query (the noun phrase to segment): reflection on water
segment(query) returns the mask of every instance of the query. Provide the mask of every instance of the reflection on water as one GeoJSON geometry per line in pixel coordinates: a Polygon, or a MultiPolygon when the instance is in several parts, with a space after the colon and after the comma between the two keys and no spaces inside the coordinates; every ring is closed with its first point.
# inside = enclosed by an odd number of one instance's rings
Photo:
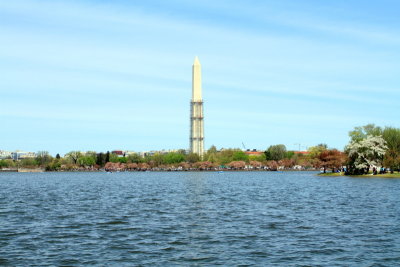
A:
{"type": "Polygon", "coordinates": [[[381,179],[321,178],[307,172],[274,173],[268,172],[198,172],[164,173],[147,172],[143,173],[0,173],[0,265],[12,266],[45,265],[161,265],[213,265],[348,266],[394,266],[400,262],[400,220],[400,179],[381,179]]]}

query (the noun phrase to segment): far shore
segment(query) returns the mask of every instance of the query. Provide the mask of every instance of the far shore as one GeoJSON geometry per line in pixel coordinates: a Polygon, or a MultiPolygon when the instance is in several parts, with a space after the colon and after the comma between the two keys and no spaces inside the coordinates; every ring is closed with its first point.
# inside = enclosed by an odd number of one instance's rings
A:
{"type": "Polygon", "coordinates": [[[54,171],[50,171],[40,168],[28,169],[30,168],[18,169],[0,169],[0,173],[13,172],[25,173],[60,172],[103,172],[108,173],[131,172],[303,172],[307,171],[318,172],[315,176],[326,177],[341,177],[364,178],[400,178],[400,173],[391,173],[379,174],[373,175],[372,173],[364,175],[345,175],[344,172],[329,172],[323,173],[318,170],[314,169],[283,169],[279,170],[261,169],[162,169],[158,168],[150,169],[120,170],[91,169],[62,170],[54,171]]]}
{"type": "Polygon", "coordinates": [[[303,172],[308,171],[317,172],[320,170],[310,169],[283,169],[279,170],[259,169],[162,169],[158,168],[150,169],[123,170],[116,170],[94,169],[87,169],[65,170],[55,170],[57,171],[51,170],[51,171],[39,168],[35,169],[31,169],[27,168],[25,169],[0,169],[0,173],[3,172],[15,172],[30,173],[53,172],[106,172],[110,173],[121,172],[303,172]]]}

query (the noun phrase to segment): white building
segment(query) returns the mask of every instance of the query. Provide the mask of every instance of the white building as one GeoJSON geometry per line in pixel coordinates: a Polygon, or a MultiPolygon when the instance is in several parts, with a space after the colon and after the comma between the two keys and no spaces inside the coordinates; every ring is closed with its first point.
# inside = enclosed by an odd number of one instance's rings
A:
{"type": "Polygon", "coordinates": [[[12,152],[8,151],[6,151],[0,150],[0,159],[8,159],[12,157],[12,152]]]}
{"type": "Polygon", "coordinates": [[[37,155],[33,152],[29,152],[17,150],[18,151],[12,152],[11,153],[11,157],[13,160],[17,160],[29,158],[35,158],[36,156],[37,155]]]}

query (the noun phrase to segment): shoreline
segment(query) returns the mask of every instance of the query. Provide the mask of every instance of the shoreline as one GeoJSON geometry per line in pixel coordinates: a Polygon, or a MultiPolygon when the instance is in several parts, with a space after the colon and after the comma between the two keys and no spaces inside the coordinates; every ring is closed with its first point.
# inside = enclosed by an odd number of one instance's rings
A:
{"type": "Polygon", "coordinates": [[[394,174],[389,173],[373,175],[374,174],[358,175],[345,175],[345,174],[341,172],[342,173],[321,173],[317,174],[317,176],[322,177],[340,177],[359,178],[400,178],[400,173],[392,173],[394,174]]]}
{"type": "Polygon", "coordinates": [[[51,171],[47,171],[43,169],[22,169],[24,170],[19,169],[3,170],[0,169],[0,173],[4,172],[5,173],[11,172],[16,173],[41,173],[46,172],[50,173],[65,172],[103,172],[107,173],[130,172],[278,172],[318,172],[318,170],[311,169],[309,170],[274,170],[252,169],[247,170],[237,169],[239,170],[232,169],[228,169],[206,170],[195,169],[187,170],[159,170],[161,169],[155,170],[150,169],[148,170],[119,170],[107,171],[103,169],[101,170],[65,170],[51,171]]]}
{"type": "Polygon", "coordinates": [[[333,172],[322,173],[318,170],[313,169],[305,170],[295,170],[291,169],[283,170],[275,170],[253,169],[228,169],[206,170],[195,169],[189,170],[162,170],[158,169],[140,170],[119,170],[107,171],[103,169],[97,170],[69,170],[47,171],[44,169],[0,169],[0,174],[3,173],[59,173],[91,172],[112,173],[123,173],[127,172],[131,173],[138,172],[217,172],[221,173],[230,172],[274,172],[278,173],[289,172],[316,172],[315,176],[320,177],[337,177],[360,178],[400,178],[400,173],[391,173],[372,175],[374,174],[360,175],[346,175],[343,173],[331,173],[333,172]]]}

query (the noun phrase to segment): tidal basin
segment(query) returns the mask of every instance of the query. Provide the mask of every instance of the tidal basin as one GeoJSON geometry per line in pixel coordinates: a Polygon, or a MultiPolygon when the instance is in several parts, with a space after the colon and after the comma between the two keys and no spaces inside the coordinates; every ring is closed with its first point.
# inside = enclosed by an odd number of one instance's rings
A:
{"type": "Polygon", "coordinates": [[[394,266],[400,264],[400,179],[330,177],[318,177],[315,172],[129,172],[113,173],[91,172],[58,172],[54,173],[0,173],[0,266],[92,266],[125,266],[142,265],[165,266],[211,266],[218,265],[235,266],[240,265],[273,266],[394,266]]]}

